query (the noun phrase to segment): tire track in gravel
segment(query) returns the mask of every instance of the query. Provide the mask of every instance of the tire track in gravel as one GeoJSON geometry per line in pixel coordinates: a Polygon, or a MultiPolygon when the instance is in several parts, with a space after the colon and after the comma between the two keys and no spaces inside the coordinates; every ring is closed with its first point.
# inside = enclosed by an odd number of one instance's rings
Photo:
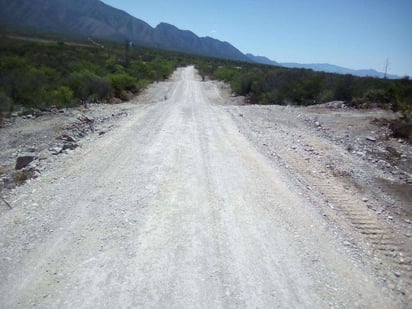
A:
{"type": "MultiPolygon", "coordinates": [[[[312,145],[310,150],[318,155],[344,159],[338,149],[314,136],[310,136],[308,132],[298,131],[293,125],[278,123],[277,130],[272,129],[272,124],[260,118],[260,113],[254,115],[240,106],[228,109],[236,123],[241,123],[242,132],[249,132],[258,147],[269,157],[273,157],[279,162],[288,167],[289,172],[302,182],[302,184],[310,189],[307,194],[320,195],[324,201],[322,210],[340,227],[350,235],[358,235],[359,244],[382,275],[390,282],[388,286],[408,299],[411,295],[412,289],[412,249],[409,245],[410,242],[379,217],[377,213],[367,207],[362,195],[355,186],[342,181],[331,175],[329,170],[310,157],[305,159],[296,149],[302,145],[312,145]],[[290,135],[299,136],[300,143],[292,147],[287,141],[290,135]]],[[[364,167],[351,162],[352,170],[361,171],[364,167]]]]}

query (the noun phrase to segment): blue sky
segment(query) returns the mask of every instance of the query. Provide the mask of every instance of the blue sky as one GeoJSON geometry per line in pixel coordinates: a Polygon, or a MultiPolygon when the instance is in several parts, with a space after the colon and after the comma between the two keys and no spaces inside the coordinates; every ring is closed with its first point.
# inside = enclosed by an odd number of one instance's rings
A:
{"type": "Polygon", "coordinates": [[[283,0],[263,0],[259,1],[245,0],[155,0],[146,1],[140,0],[102,0],[107,4],[123,10],[155,27],[159,22],[166,22],[185,30],[190,30],[200,36],[209,36],[229,42],[243,52],[266,56],[278,62],[329,63],[355,69],[375,69],[383,72],[386,59],[389,58],[389,73],[402,76],[407,75],[412,76],[412,0],[283,0]]]}

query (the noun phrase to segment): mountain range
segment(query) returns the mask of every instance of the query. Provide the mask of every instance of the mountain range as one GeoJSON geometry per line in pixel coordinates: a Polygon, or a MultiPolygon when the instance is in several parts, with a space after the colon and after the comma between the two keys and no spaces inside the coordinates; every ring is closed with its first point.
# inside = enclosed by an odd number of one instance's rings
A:
{"type": "MultiPolygon", "coordinates": [[[[324,63],[300,64],[302,63],[280,63],[272,60],[266,57],[258,56],[251,54],[246,54],[251,61],[267,65],[280,66],[291,68],[298,68],[311,69],[315,71],[319,71],[331,73],[346,74],[350,74],[355,76],[366,77],[366,76],[384,78],[385,74],[377,71],[373,69],[359,69],[361,70],[351,69],[335,65],[324,63]]],[[[386,78],[395,79],[400,77],[396,75],[386,74],[386,78]]]]}
{"type": "Polygon", "coordinates": [[[200,38],[190,31],[181,30],[172,25],[165,23],[160,23],[157,27],[153,28],[145,22],[132,16],[125,12],[114,8],[98,0],[0,0],[0,27],[7,29],[20,30],[41,31],[49,33],[59,33],[119,41],[129,40],[139,45],[202,55],[220,58],[244,61],[250,61],[245,55],[229,43],[220,41],[209,37],[200,38]]]}
{"type": "MultiPolygon", "coordinates": [[[[199,37],[189,30],[181,30],[174,26],[166,23],[161,23],[154,28],[145,22],[132,16],[125,12],[107,5],[101,1],[95,0],[0,0],[0,28],[7,30],[17,30],[25,32],[39,32],[64,34],[101,39],[123,41],[128,40],[140,45],[212,57],[250,62],[294,68],[306,68],[320,71],[361,76],[369,76],[384,77],[384,74],[373,70],[353,70],[329,64],[314,64],[278,63],[265,57],[245,54],[229,43],[220,41],[210,37],[199,37]]],[[[392,75],[388,78],[398,78],[392,75]]]]}

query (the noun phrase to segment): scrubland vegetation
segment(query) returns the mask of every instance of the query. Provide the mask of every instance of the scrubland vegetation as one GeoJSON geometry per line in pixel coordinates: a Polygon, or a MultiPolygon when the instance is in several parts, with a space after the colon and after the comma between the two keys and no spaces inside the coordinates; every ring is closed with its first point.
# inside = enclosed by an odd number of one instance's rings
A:
{"type": "Polygon", "coordinates": [[[176,54],[135,47],[126,48],[120,44],[113,44],[105,45],[104,48],[96,46],[75,46],[66,44],[62,42],[49,43],[17,40],[3,37],[0,41],[0,91],[1,113],[6,114],[16,110],[45,109],[52,107],[65,107],[78,105],[82,101],[110,101],[116,98],[126,100],[154,81],[159,81],[166,78],[179,66],[184,65],[182,56],[176,54]]]}
{"type": "Polygon", "coordinates": [[[60,42],[49,43],[11,39],[4,36],[0,38],[0,113],[9,114],[15,110],[46,109],[53,107],[77,106],[81,101],[105,101],[128,100],[151,82],[165,79],[179,66],[195,64],[203,78],[209,77],[230,83],[234,94],[246,96],[250,103],[261,104],[276,104],[311,105],[336,100],[342,100],[355,107],[379,106],[401,112],[408,117],[412,109],[412,81],[407,77],[397,80],[380,79],[368,77],[364,78],[347,75],[332,74],[303,69],[293,69],[240,62],[228,61],[140,47],[105,42],[104,47],[96,45],[82,46],[60,42]]]}
{"type": "Polygon", "coordinates": [[[231,83],[233,92],[247,97],[251,103],[261,104],[298,105],[310,105],[337,100],[341,100],[354,107],[365,108],[376,106],[387,108],[391,108],[395,111],[400,111],[407,115],[412,109],[412,81],[407,77],[397,80],[382,79],[369,77],[357,77],[350,75],[345,75],[317,72],[306,69],[294,69],[243,63],[236,63],[210,60],[201,64],[199,69],[204,79],[206,76],[231,83]]]}

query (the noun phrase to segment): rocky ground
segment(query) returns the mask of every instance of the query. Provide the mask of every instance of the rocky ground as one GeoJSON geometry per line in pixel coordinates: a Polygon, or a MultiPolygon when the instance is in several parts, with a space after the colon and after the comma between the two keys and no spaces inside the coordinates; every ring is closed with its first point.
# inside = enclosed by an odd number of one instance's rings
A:
{"type": "Polygon", "coordinates": [[[117,125],[121,119],[127,117],[137,102],[133,102],[118,104],[90,104],[86,107],[62,109],[45,112],[40,112],[18,117],[16,116],[6,120],[4,124],[0,129],[0,191],[7,192],[29,180],[38,177],[44,170],[49,168],[58,157],[66,155],[75,150],[84,143],[105,134],[117,125]]]}
{"type": "Polygon", "coordinates": [[[341,102],[330,103],[311,107],[251,106],[226,107],[238,125],[242,133],[248,136],[259,150],[272,157],[277,164],[282,166],[296,179],[308,189],[302,194],[308,197],[319,196],[317,202],[323,214],[331,223],[349,236],[346,246],[367,263],[371,262],[383,279],[398,293],[410,295],[412,279],[412,147],[409,141],[393,137],[388,123],[400,116],[382,109],[360,110],[348,108],[341,102]]]}
{"type": "Polygon", "coordinates": [[[250,106],[244,106],[233,109],[232,114],[243,121],[248,127],[250,134],[254,134],[257,140],[268,141],[260,143],[266,148],[272,149],[276,152],[282,151],[292,154],[301,161],[309,163],[308,167],[313,166],[313,173],[328,175],[354,186],[364,195],[363,200],[366,205],[380,214],[386,213],[389,218],[395,216],[401,222],[409,224],[412,217],[411,190],[412,186],[412,149],[410,141],[393,137],[387,123],[400,116],[389,111],[377,109],[371,110],[359,110],[346,108],[341,101],[333,103],[310,107],[250,106]],[[372,205],[372,199],[379,197],[379,205],[372,205]]]}
{"type": "Polygon", "coordinates": [[[0,130],[0,175],[1,179],[0,226],[1,271],[5,274],[0,291],[10,291],[10,297],[0,304],[54,307],[125,305],[130,306],[164,306],[217,305],[225,307],[267,307],[275,304],[281,307],[407,307],[411,303],[412,271],[412,147],[409,141],[393,137],[387,123],[400,116],[384,110],[353,110],[338,102],[312,107],[255,106],[243,104],[242,98],[231,97],[228,85],[212,81],[202,82],[191,67],[176,72],[170,81],[152,85],[139,97],[128,103],[110,105],[102,104],[10,119],[0,130]]]}

